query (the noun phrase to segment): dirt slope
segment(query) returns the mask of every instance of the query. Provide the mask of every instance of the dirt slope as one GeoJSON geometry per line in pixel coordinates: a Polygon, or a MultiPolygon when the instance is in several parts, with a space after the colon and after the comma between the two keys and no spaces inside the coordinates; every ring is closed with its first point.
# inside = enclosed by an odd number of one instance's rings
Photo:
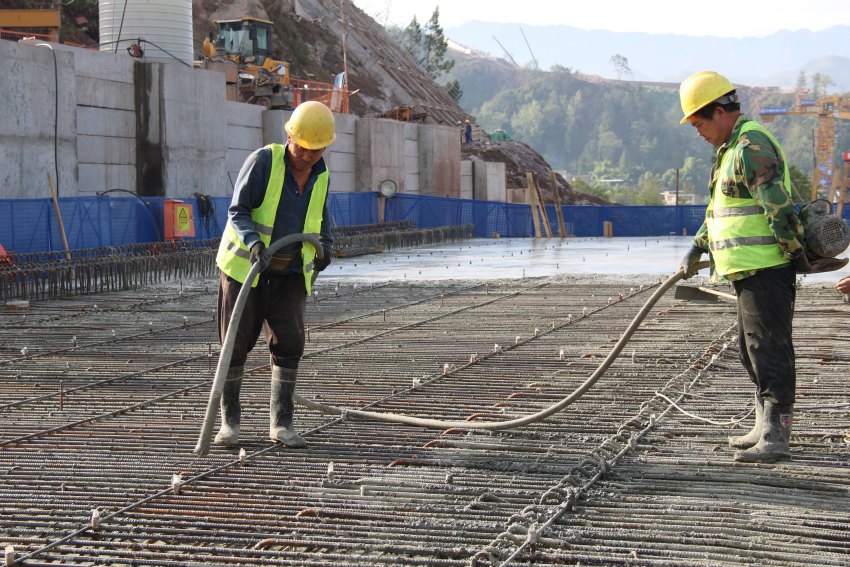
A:
{"type": "MultiPolygon", "coordinates": [[[[508,141],[492,142],[476,142],[469,146],[464,146],[463,156],[468,159],[478,159],[491,162],[504,162],[506,166],[506,187],[511,188],[527,187],[527,172],[531,171],[544,199],[548,202],[553,202],[553,197],[549,174],[550,168],[548,163],[532,148],[523,142],[515,141],[508,141]]],[[[563,204],[582,205],[604,205],[610,203],[600,198],[575,191],[572,187],[560,174],[556,174],[556,178],[560,200],[563,204]]]]}
{"type": "MultiPolygon", "coordinates": [[[[275,57],[290,62],[293,76],[331,83],[335,75],[347,67],[350,89],[358,91],[350,100],[351,112],[360,116],[380,116],[398,106],[411,106],[413,116],[424,123],[454,124],[468,120],[475,122],[445,91],[443,87],[430,79],[406,52],[394,42],[380,25],[348,0],[283,0],[193,0],[194,34],[195,50],[200,53],[204,37],[214,26],[214,20],[250,16],[274,21],[274,35],[275,57]],[[346,40],[343,48],[343,27],[346,40]]],[[[533,172],[544,193],[551,198],[549,183],[549,164],[529,146],[519,141],[473,143],[464,149],[465,158],[506,162],[508,188],[526,187],[526,171],[533,172]]],[[[560,198],[566,204],[604,204],[599,198],[575,192],[565,179],[559,177],[560,198]]]]}

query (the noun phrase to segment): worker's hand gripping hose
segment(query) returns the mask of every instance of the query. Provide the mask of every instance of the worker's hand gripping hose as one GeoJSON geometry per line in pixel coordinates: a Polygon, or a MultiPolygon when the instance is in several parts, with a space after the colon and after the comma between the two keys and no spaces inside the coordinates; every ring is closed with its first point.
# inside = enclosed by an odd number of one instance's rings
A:
{"type": "MultiPolygon", "coordinates": [[[[208,453],[214,425],[219,408],[219,404],[232,355],[238,326],[251,288],[250,282],[254,280],[260,270],[262,262],[257,262],[252,264],[249,271],[237,297],[219,357],[217,368],[210,394],[205,416],[197,444],[194,450],[196,455],[203,456],[208,453]]],[[[316,251],[316,257],[320,259],[324,257],[324,251],[317,234],[303,234],[299,233],[286,236],[275,241],[266,249],[265,254],[267,258],[281,248],[294,242],[303,241],[312,245],[316,251]]]]}
{"type": "MultiPolygon", "coordinates": [[[[660,286],[646,302],[608,355],[590,377],[574,391],[557,403],[535,413],[519,418],[504,421],[488,422],[460,421],[451,421],[422,418],[389,413],[375,412],[341,408],[315,402],[294,394],[294,400],[308,408],[332,415],[376,421],[405,424],[432,429],[448,429],[453,428],[471,430],[505,430],[538,422],[562,410],[583,396],[606,371],[615,360],[655,304],[675,283],[684,278],[686,272],[681,269],[665,281],[660,286]]],[[[709,266],[709,262],[700,262],[692,267],[693,273],[709,266]]]]}

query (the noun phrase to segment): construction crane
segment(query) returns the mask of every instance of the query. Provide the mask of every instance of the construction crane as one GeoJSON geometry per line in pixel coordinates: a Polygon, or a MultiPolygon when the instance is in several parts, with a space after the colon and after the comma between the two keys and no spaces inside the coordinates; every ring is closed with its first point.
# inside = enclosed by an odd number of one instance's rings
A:
{"type": "Polygon", "coordinates": [[[789,107],[766,107],[759,105],[758,113],[762,122],[772,122],[777,116],[794,115],[817,116],[814,144],[814,164],[812,176],[812,201],[817,198],[818,191],[822,188],[826,191],[827,186],[831,186],[830,197],[833,197],[837,178],[830,179],[838,169],[834,165],[837,121],[842,119],[850,120],[850,97],[828,96],[821,97],[816,100],[804,98],[804,93],[798,93],[793,106],[789,107]]]}
{"type": "Polygon", "coordinates": [[[493,38],[496,42],[502,49],[506,55],[508,57],[515,67],[519,67],[519,66],[516,61],[511,54],[494,35],[493,38]]]}
{"type": "Polygon", "coordinates": [[[538,61],[537,60],[533,52],[525,34],[523,30],[520,26],[520,30],[527,47],[531,56],[533,63],[534,69],[539,69],[538,61]]]}

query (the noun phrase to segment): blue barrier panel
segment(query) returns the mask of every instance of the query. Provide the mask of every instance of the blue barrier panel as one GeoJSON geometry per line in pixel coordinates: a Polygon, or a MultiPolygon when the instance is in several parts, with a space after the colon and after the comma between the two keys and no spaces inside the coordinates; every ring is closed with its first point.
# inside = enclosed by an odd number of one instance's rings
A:
{"type": "Polygon", "coordinates": [[[471,223],[475,225],[474,235],[481,238],[490,237],[495,233],[505,237],[526,237],[532,235],[531,226],[530,207],[526,205],[483,201],[475,201],[442,197],[402,194],[388,200],[385,215],[385,221],[398,221],[411,220],[417,228],[431,228],[441,226],[453,226],[471,223]]]}
{"type": "Polygon", "coordinates": [[[50,250],[50,234],[51,226],[49,220],[53,203],[48,199],[18,199],[16,200],[4,200],[0,210],[0,241],[6,250],[24,252],[50,250]]]}
{"type": "Polygon", "coordinates": [[[162,241],[162,211],[161,206],[157,206],[157,198],[145,198],[141,200],[132,198],[114,198],[107,201],[112,220],[109,236],[111,246],[117,246],[136,243],[162,241]]]}
{"type": "MultiPolygon", "coordinates": [[[[705,211],[705,205],[683,206],[676,207],[660,206],[568,206],[563,207],[565,222],[571,223],[574,228],[574,235],[583,237],[604,235],[603,222],[611,222],[614,236],[651,236],[668,235],[672,233],[681,234],[684,229],[687,234],[693,235],[703,223],[705,211]]],[[[554,206],[550,214],[548,206],[547,213],[553,226],[553,234],[557,233],[557,220],[553,221],[554,206]]]]}
{"type": "Polygon", "coordinates": [[[602,209],[605,207],[573,206],[564,206],[564,212],[565,222],[570,222],[574,227],[574,235],[579,237],[594,236],[602,236],[603,232],[603,220],[607,220],[606,214],[602,209]]]}
{"type": "Polygon", "coordinates": [[[378,194],[374,192],[360,192],[358,193],[329,193],[327,206],[332,222],[332,226],[346,226],[370,224],[378,223],[378,194]]]}
{"type": "Polygon", "coordinates": [[[227,221],[228,210],[230,206],[232,198],[230,196],[226,197],[210,197],[214,214],[214,223],[218,230],[217,234],[213,231],[210,232],[210,238],[217,238],[221,236],[226,225],[227,221]]]}
{"type": "Polygon", "coordinates": [[[60,206],[63,217],[63,224],[68,234],[69,248],[82,248],[101,247],[109,244],[108,240],[104,238],[103,234],[111,234],[111,226],[112,216],[104,205],[104,199],[88,198],[82,198],[74,201],[73,213],[69,216],[64,208],[60,206]]]}
{"type": "MultiPolygon", "coordinates": [[[[103,247],[162,241],[165,197],[113,197],[102,195],[94,197],[67,197],[58,199],[69,247],[73,249],[103,247]]],[[[417,228],[473,224],[475,238],[534,236],[530,205],[400,194],[385,201],[385,222],[412,221],[417,228]]],[[[561,210],[572,236],[585,237],[603,236],[603,222],[611,222],[614,236],[658,236],[684,233],[694,235],[704,221],[705,205],[636,207],[564,205],[561,210]]],[[[51,199],[0,199],[0,242],[7,250],[25,253],[64,250],[64,245],[51,199]]],[[[334,226],[367,225],[377,223],[378,194],[374,192],[328,194],[328,208],[334,226]]],[[[193,205],[196,240],[218,239],[226,224],[231,197],[208,197],[200,196],[177,199],[193,205]]],[[[558,222],[554,205],[547,205],[547,212],[553,236],[558,234],[558,222]]],[[[845,221],[850,220],[850,206],[841,214],[845,221]]]]}

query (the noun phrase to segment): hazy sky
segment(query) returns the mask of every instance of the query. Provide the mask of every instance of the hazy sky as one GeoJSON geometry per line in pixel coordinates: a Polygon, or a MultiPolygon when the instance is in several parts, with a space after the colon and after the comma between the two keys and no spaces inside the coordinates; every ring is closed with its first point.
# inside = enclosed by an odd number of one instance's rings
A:
{"type": "Polygon", "coordinates": [[[585,29],[603,29],[620,32],[672,33],[686,35],[725,37],[765,36],[784,29],[791,30],[806,29],[818,31],[837,25],[850,25],[850,0],[741,0],[725,3],[700,2],[685,0],[453,0],[353,0],[354,4],[381,24],[407,25],[415,15],[421,24],[428,20],[437,5],[440,10],[440,23],[444,28],[458,26],[471,20],[532,25],[565,25],[585,29]]]}

